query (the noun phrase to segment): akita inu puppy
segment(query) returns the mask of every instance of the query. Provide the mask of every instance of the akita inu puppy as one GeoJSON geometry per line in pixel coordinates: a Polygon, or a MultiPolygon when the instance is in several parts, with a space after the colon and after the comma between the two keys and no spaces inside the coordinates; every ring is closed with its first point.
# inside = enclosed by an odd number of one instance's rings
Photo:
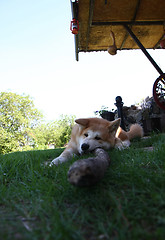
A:
{"type": "Polygon", "coordinates": [[[68,161],[74,155],[82,155],[83,153],[87,153],[92,151],[97,148],[102,148],[106,150],[115,147],[121,150],[122,149],[130,146],[130,140],[136,137],[143,137],[143,131],[142,127],[138,124],[131,125],[130,131],[126,132],[120,128],[120,119],[115,120],[111,122],[101,118],[84,118],[82,119],[78,119],[74,121],[78,124],[75,124],[72,130],[71,139],[68,144],[68,145],[61,155],[53,160],[50,165],[51,167],[53,164],[57,165],[64,162],[68,161]]]}

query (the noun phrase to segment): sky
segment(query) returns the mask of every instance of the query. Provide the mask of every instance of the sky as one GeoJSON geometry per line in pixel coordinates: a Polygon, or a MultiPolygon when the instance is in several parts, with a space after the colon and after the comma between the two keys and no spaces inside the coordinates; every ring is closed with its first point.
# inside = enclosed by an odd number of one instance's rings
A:
{"type": "MultiPolygon", "coordinates": [[[[101,106],[106,106],[109,110],[116,109],[114,104],[116,96],[120,95],[122,97],[124,104],[128,106],[139,103],[142,99],[152,95],[152,90],[153,84],[159,74],[146,57],[141,50],[118,51],[117,55],[111,56],[106,52],[80,53],[78,63],[75,59],[75,54],[74,37],[70,30],[70,22],[72,18],[71,11],[70,0],[61,1],[53,0],[0,0],[0,91],[13,92],[22,95],[28,95],[32,98],[37,109],[43,113],[47,121],[52,121],[57,119],[62,115],[75,115],[77,118],[82,117],[94,117],[94,111],[100,110],[101,106]]],[[[149,52],[162,70],[165,69],[164,50],[149,50],[149,52]]]]}

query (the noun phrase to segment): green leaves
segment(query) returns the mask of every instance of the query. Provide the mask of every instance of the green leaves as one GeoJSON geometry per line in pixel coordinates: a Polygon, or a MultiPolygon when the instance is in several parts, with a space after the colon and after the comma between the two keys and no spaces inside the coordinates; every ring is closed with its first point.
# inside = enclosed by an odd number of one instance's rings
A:
{"type": "Polygon", "coordinates": [[[61,147],[69,141],[71,133],[71,130],[74,123],[75,116],[70,116],[70,117],[66,115],[62,115],[59,120],[54,121],[46,124],[42,124],[38,126],[38,127],[34,129],[34,133],[37,140],[38,145],[43,149],[44,146],[47,146],[52,144],[56,146],[54,147],[61,147]]]}
{"type": "Polygon", "coordinates": [[[7,92],[9,93],[3,92],[1,93],[0,94],[0,140],[0,153],[5,153],[13,151],[20,150],[21,145],[25,146],[28,142],[28,135],[29,129],[33,129],[38,123],[41,118],[42,118],[42,114],[35,108],[33,102],[30,98],[29,96],[21,96],[15,93],[7,92]]]}
{"type": "Polygon", "coordinates": [[[7,92],[1,92],[0,95],[0,153],[4,154],[9,152],[25,150],[40,149],[47,149],[49,145],[53,145],[57,147],[64,146],[69,140],[71,132],[71,129],[74,123],[75,116],[62,115],[59,120],[47,123],[44,123],[42,114],[36,109],[32,100],[29,96],[24,95],[22,96],[15,93],[7,92]]]}

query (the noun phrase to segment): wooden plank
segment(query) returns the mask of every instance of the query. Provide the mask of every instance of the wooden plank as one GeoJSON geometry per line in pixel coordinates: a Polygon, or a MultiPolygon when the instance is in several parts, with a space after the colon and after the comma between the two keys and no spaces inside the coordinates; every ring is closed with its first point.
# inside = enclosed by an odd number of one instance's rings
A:
{"type": "MultiPolygon", "coordinates": [[[[111,29],[114,33],[116,38],[116,45],[119,50],[122,44],[123,48],[121,49],[138,49],[138,47],[134,41],[130,36],[125,38],[126,31],[122,25],[120,26],[89,26],[90,14],[90,4],[92,0],[79,0],[79,23],[80,27],[79,32],[79,42],[78,40],[79,51],[93,51],[106,50],[112,43],[111,39],[109,34],[111,29]]],[[[95,0],[93,10],[93,21],[97,22],[104,21],[102,22],[117,21],[130,21],[134,19],[138,0],[106,0],[95,0]]],[[[142,21],[165,21],[165,0],[141,0],[139,6],[135,20],[142,21]]],[[[132,30],[134,33],[144,46],[144,47],[149,49],[153,48],[162,37],[164,32],[164,28],[163,24],[161,25],[156,25],[132,26],[132,30]]],[[[157,46],[159,47],[159,43],[157,46]]]]}

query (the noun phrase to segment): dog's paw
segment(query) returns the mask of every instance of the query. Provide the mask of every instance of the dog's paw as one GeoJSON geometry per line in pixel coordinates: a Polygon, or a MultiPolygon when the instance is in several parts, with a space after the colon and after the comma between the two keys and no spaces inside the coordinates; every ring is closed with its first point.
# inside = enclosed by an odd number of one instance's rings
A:
{"type": "Polygon", "coordinates": [[[115,146],[116,149],[123,150],[127,148],[129,148],[130,144],[130,141],[129,140],[125,140],[125,141],[118,142],[115,146]]]}
{"type": "Polygon", "coordinates": [[[62,163],[67,161],[66,158],[62,157],[58,156],[60,157],[58,157],[53,160],[52,161],[49,165],[51,168],[53,165],[57,165],[56,166],[62,163]]]}

